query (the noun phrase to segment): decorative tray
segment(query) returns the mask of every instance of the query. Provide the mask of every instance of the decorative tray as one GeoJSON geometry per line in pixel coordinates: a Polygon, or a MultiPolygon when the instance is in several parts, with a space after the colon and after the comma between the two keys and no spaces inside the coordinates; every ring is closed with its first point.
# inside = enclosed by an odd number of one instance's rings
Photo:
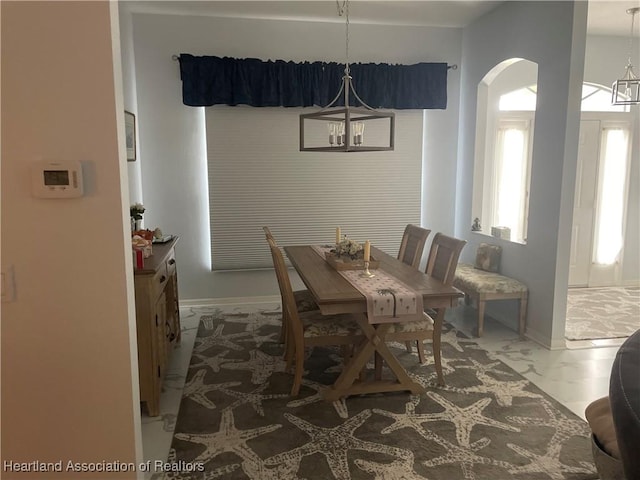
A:
{"type": "MultiPolygon", "coordinates": [[[[364,261],[362,258],[352,259],[348,257],[341,257],[337,256],[333,253],[329,252],[325,252],[325,256],[326,260],[331,266],[337,270],[364,270],[364,261]]],[[[376,269],[379,265],[379,261],[372,256],[371,255],[369,265],[369,269],[376,269]]]]}

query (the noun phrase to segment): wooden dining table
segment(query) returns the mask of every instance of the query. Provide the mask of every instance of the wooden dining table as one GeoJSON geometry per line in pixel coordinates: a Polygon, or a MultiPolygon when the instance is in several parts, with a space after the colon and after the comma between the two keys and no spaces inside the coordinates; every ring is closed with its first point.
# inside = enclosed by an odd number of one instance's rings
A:
{"type": "MultiPolygon", "coordinates": [[[[364,295],[357,289],[332,266],[310,245],[287,246],[283,248],[291,263],[314,298],[322,314],[327,315],[346,313],[353,313],[365,336],[363,342],[358,345],[335,382],[324,394],[325,400],[332,401],[352,395],[393,391],[410,391],[415,394],[425,393],[424,387],[412,379],[387,345],[385,337],[392,323],[370,324],[367,317],[367,301],[364,295]],[[387,364],[397,380],[363,379],[361,373],[373,355],[379,355],[387,364]]],[[[416,292],[422,294],[425,309],[432,309],[436,311],[434,320],[433,343],[434,360],[439,384],[444,385],[441,363],[441,353],[440,342],[445,309],[457,305],[457,299],[463,296],[462,292],[410,266],[372,246],[371,254],[379,263],[378,268],[392,275],[416,292]]]]}

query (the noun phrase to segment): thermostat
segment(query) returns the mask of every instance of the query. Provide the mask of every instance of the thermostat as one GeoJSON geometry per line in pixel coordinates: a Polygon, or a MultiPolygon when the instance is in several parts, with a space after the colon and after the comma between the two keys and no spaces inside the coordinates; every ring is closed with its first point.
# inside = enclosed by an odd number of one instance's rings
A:
{"type": "Polygon", "coordinates": [[[43,161],[32,164],[32,193],[35,197],[42,198],[73,198],[83,196],[83,183],[81,162],[77,161],[43,161]]]}

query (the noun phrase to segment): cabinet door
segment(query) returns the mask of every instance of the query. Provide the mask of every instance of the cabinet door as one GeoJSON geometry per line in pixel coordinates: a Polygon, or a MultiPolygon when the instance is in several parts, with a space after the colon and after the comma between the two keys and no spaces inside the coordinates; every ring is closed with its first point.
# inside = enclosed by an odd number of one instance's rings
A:
{"type": "Polygon", "coordinates": [[[157,300],[154,308],[155,332],[155,341],[154,343],[157,374],[158,378],[158,382],[161,382],[165,375],[169,351],[167,343],[166,314],[166,298],[164,292],[157,300]]]}
{"type": "Polygon", "coordinates": [[[172,345],[180,341],[181,336],[179,306],[178,298],[177,275],[174,270],[173,274],[169,277],[165,291],[166,295],[167,323],[166,322],[168,339],[172,345]]]}

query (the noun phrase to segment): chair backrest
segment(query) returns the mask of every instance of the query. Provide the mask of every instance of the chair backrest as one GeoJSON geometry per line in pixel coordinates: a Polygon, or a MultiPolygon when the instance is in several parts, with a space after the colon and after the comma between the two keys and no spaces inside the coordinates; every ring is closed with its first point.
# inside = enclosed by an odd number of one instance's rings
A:
{"type": "Polygon", "coordinates": [[[272,240],[275,244],[275,239],[272,234],[269,228],[270,227],[265,226],[261,227],[263,228],[267,241],[272,240]]]}
{"type": "Polygon", "coordinates": [[[426,241],[431,231],[411,224],[409,224],[405,229],[397,258],[403,262],[416,268],[419,268],[423,253],[426,241]]]}
{"type": "Polygon", "coordinates": [[[287,311],[287,315],[283,316],[288,323],[287,327],[292,329],[296,343],[302,338],[302,330],[295,299],[287,268],[284,259],[282,252],[275,242],[270,243],[270,247],[276,275],[281,295],[283,312],[287,311]]]}
{"type": "Polygon", "coordinates": [[[452,285],[460,254],[467,241],[447,236],[441,233],[437,233],[432,242],[426,269],[426,273],[441,281],[446,285],[452,285]]]}

